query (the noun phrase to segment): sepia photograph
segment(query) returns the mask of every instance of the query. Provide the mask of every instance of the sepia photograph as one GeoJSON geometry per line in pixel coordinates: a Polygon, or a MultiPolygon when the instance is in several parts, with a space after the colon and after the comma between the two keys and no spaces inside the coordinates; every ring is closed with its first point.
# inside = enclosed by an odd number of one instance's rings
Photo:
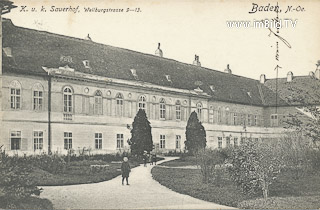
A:
{"type": "Polygon", "coordinates": [[[0,143],[0,209],[320,209],[320,1],[312,0],[239,0],[100,0],[0,0],[0,143]]]}

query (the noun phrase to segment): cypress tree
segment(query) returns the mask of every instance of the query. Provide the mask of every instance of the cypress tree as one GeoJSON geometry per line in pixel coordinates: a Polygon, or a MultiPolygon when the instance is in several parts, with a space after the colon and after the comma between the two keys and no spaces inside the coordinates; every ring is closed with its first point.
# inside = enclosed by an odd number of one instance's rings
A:
{"type": "Polygon", "coordinates": [[[185,146],[189,153],[194,154],[197,150],[202,149],[204,149],[206,146],[206,132],[202,124],[199,120],[197,116],[197,114],[194,110],[194,112],[192,112],[188,120],[186,130],[186,137],[185,146]]]}

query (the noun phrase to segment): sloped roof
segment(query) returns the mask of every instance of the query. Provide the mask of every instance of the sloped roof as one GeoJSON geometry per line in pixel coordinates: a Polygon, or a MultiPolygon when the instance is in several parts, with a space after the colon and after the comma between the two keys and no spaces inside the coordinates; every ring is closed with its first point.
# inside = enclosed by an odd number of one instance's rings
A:
{"type": "Polygon", "coordinates": [[[297,76],[292,78],[294,79],[290,83],[289,81],[288,83],[286,78],[279,78],[278,81],[275,79],[270,79],[265,82],[265,85],[269,88],[274,91],[276,91],[276,87],[277,83],[278,83],[278,93],[280,97],[288,103],[292,105],[311,104],[320,104],[320,80],[310,76],[297,76]]]}
{"type": "Polygon", "coordinates": [[[193,90],[199,87],[214,100],[245,104],[262,106],[275,104],[275,93],[265,86],[260,84],[259,81],[210,69],[183,63],[174,60],[115,47],[101,44],[88,40],[80,39],[61,35],[14,26],[11,20],[4,19],[3,26],[3,47],[10,47],[12,50],[13,58],[8,58],[4,57],[3,61],[5,66],[4,71],[20,71],[24,73],[30,73],[45,74],[43,67],[58,68],[67,64],[77,71],[112,78],[127,80],[137,80],[131,73],[130,69],[135,69],[137,73],[139,81],[146,82],[153,84],[189,90],[193,90]],[[60,60],[61,56],[70,56],[72,59],[72,63],[67,63],[60,60]],[[85,68],[83,64],[83,60],[89,60],[90,64],[90,69],[85,68]],[[165,75],[170,75],[171,83],[167,80],[165,75]]]}

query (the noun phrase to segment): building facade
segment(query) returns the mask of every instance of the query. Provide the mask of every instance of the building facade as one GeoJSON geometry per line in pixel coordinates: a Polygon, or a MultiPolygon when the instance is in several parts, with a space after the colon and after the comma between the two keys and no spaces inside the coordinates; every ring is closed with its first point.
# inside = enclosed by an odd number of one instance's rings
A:
{"type": "MultiPolygon", "coordinates": [[[[258,141],[278,137],[283,132],[282,123],[288,115],[299,111],[294,104],[290,104],[286,97],[291,93],[275,91],[274,80],[267,80],[263,74],[259,81],[235,75],[233,75],[229,66],[222,72],[201,67],[198,55],[191,65],[164,58],[159,44],[154,56],[97,43],[91,40],[79,39],[15,26],[9,19],[3,19],[3,30],[1,86],[2,91],[0,128],[1,128],[0,144],[11,154],[36,154],[49,152],[64,154],[71,148],[77,153],[87,149],[92,154],[121,152],[129,150],[127,140],[131,138],[131,125],[138,110],[144,109],[151,123],[153,139],[157,152],[184,151],[185,129],[190,113],[195,111],[206,129],[207,145],[214,148],[240,145],[247,137],[258,141]]],[[[319,87],[319,69],[313,74],[299,78],[294,76],[279,80],[281,90],[287,90],[292,86],[301,85],[301,80],[314,87],[319,87]]]]}

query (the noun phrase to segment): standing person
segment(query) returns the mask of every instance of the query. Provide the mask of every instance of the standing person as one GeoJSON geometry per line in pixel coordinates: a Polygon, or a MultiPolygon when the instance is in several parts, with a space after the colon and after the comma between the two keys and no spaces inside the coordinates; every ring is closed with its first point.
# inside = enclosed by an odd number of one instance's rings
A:
{"type": "Polygon", "coordinates": [[[131,171],[131,169],[129,164],[128,159],[127,157],[124,157],[121,167],[122,177],[122,185],[124,185],[124,180],[125,178],[128,186],[129,184],[128,182],[129,174],[131,171]]]}
{"type": "Polygon", "coordinates": [[[148,166],[146,165],[147,161],[147,155],[146,150],[143,155],[144,167],[148,166]]]}
{"type": "Polygon", "coordinates": [[[152,156],[152,166],[154,162],[156,166],[157,160],[156,153],[153,153],[152,156]]]}

